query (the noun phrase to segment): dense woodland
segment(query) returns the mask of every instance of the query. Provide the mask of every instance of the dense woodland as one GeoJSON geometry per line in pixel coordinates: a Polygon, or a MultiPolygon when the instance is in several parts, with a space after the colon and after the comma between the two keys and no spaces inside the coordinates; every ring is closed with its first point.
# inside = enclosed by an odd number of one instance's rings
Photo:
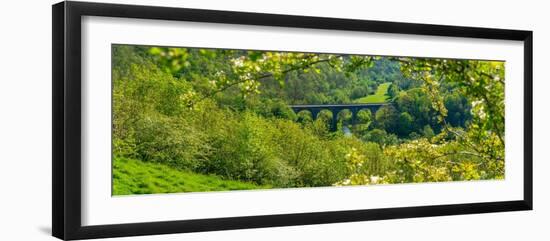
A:
{"type": "Polygon", "coordinates": [[[267,188],[304,187],[492,179],[504,179],[504,62],[492,61],[391,57],[188,48],[171,48],[112,45],[113,115],[113,194],[120,194],[229,190],[267,188]],[[350,103],[388,103],[373,113],[368,110],[359,111],[357,120],[351,122],[351,112],[346,110],[336,113],[323,109],[316,117],[306,110],[294,114],[289,104],[346,104],[350,103]],[[338,116],[337,130],[329,129],[333,114],[338,116]]]}

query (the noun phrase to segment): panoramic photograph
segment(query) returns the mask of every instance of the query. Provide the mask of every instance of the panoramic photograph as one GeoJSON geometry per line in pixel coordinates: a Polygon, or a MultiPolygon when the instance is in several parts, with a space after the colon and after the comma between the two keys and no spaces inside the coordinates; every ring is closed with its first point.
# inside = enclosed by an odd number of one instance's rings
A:
{"type": "Polygon", "coordinates": [[[494,60],[460,59],[276,51],[152,46],[113,44],[111,48],[112,80],[112,195],[227,191],[261,189],[330,187],[362,185],[447,182],[458,181],[499,180],[505,179],[505,115],[504,111],[505,61],[494,60]]]}

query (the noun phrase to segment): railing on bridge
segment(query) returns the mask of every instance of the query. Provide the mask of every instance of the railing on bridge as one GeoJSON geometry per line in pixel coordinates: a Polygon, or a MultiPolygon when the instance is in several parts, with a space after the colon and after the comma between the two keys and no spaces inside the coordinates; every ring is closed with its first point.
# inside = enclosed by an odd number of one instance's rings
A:
{"type": "Polygon", "coordinates": [[[320,111],[324,110],[328,110],[332,113],[331,130],[334,131],[337,129],[337,117],[339,112],[343,110],[349,110],[352,114],[352,124],[354,124],[357,117],[358,112],[364,109],[368,109],[374,114],[380,107],[390,104],[388,103],[379,103],[375,104],[330,104],[308,105],[288,105],[295,113],[299,113],[301,111],[305,110],[309,111],[312,115],[313,120],[315,120],[320,111]]]}

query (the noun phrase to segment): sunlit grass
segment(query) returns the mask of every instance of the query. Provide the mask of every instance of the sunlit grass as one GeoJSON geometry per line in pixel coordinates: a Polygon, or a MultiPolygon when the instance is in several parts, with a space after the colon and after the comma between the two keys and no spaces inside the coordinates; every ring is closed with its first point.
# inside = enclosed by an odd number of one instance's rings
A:
{"type": "Polygon", "coordinates": [[[383,103],[388,101],[389,97],[387,94],[388,89],[391,84],[390,82],[386,82],[379,85],[374,95],[370,95],[354,100],[355,103],[363,103],[367,104],[372,103],[383,103]]]}
{"type": "Polygon", "coordinates": [[[143,194],[160,193],[200,192],[211,191],[243,190],[254,189],[267,189],[271,186],[262,186],[247,182],[228,180],[224,180],[218,176],[212,175],[204,175],[176,169],[162,164],[156,163],[145,162],[137,160],[124,158],[114,158],[113,163],[113,195],[143,194]]]}

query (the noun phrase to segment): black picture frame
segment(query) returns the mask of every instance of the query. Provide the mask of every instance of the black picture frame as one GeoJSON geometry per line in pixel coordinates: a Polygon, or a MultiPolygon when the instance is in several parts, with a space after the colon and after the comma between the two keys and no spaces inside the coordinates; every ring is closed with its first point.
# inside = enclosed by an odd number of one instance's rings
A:
{"type": "Polygon", "coordinates": [[[80,239],[190,232],[312,224],[421,217],[510,211],[532,210],[533,199],[532,184],[532,79],[533,54],[532,31],[496,29],[407,23],[298,16],[161,7],[81,2],[61,2],[52,6],[53,28],[52,60],[53,64],[53,83],[52,158],[53,162],[52,229],[53,236],[63,239],[80,239]],[[470,203],[447,205],[359,210],[345,210],[339,211],[204,219],[89,226],[81,226],[81,140],[82,136],[81,129],[81,16],[95,16],[221,23],[267,26],[293,27],[335,30],[344,30],[434,36],[465,37],[474,38],[523,41],[524,47],[524,188],[523,199],[498,202],[470,203]]]}

